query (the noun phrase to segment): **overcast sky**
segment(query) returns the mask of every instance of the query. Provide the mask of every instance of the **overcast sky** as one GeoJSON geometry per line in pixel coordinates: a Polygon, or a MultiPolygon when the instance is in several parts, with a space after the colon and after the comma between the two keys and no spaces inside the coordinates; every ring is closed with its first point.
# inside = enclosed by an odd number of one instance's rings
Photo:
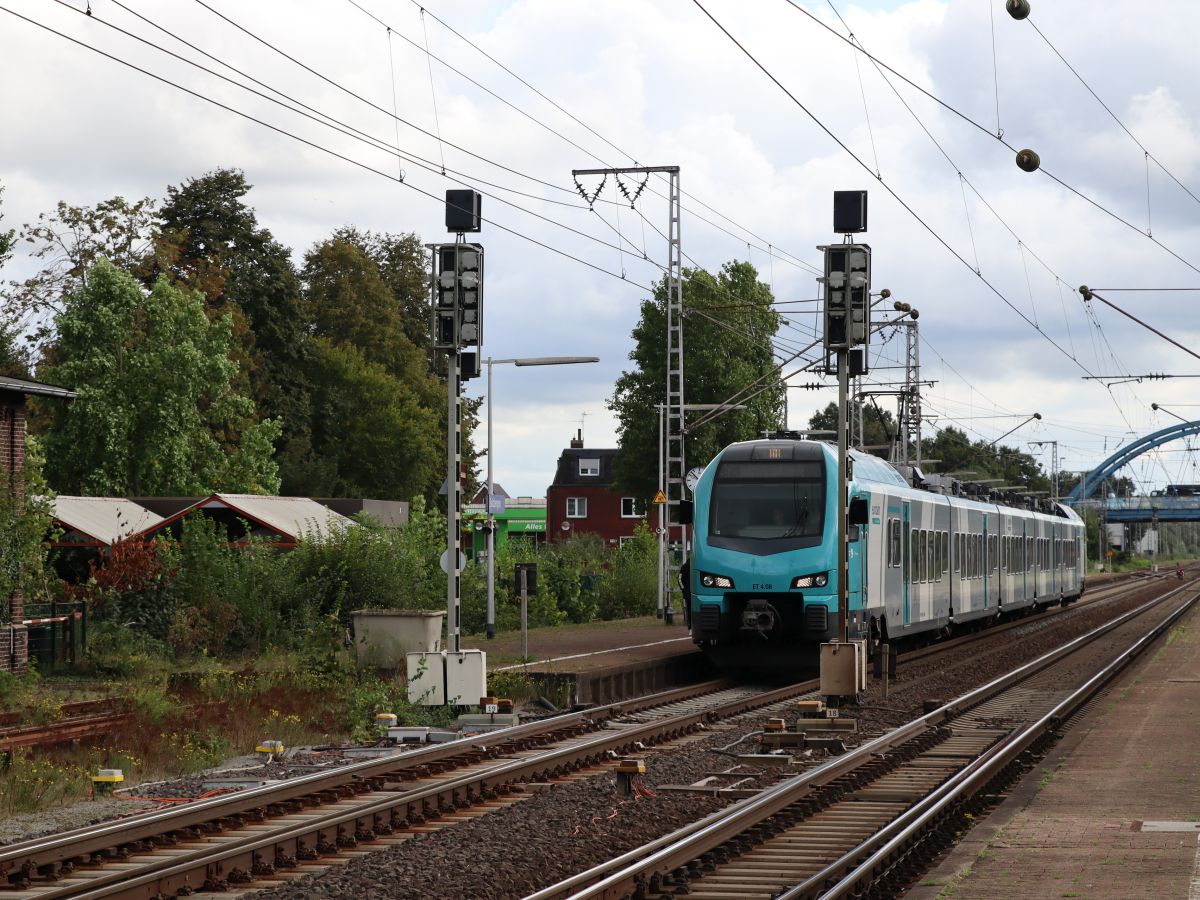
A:
{"type": "MultiPolygon", "coordinates": [[[[88,206],[115,195],[163,197],[166,186],[223,166],[244,169],[259,220],[300,256],[344,223],[444,240],[442,165],[485,192],[486,292],[485,353],[495,356],[596,355],[601,365],[495,370],[495,477],[512,494],[544,495],[560,450],[582,422],[587,446],[615,446],[615,422],[605,404],[627,359],[639,303],[666,260],[667,207],[663,183],[652,180],[631,210],[609,178],[592,212],[575,191],[572,168],[637,164],[681,166],[683,253],[704,269],[749,257],[781,302],[815,298],[816,245],[831,242],[831,191],[869,188],[873,284],[920,308],[927,433],[952,424],[991,441],[1039,411],[1004,443],[1058,440],[1063,469],[1088,469],[1131,438],[1176,422],[1151,401],[1190,419],[1200,414],[1199,382],[1188,378],[1112,385],[1082,375],[1200,374],[1199,361],[1095,300],[1089,309],[1075,289],[1200,287],[1200,158],[1200,88],[1194,56],[1200,3],[1160,2],[1147,12],[1080,0],[1035,0],[1029,21],[1013,21],[1000,0],[798,4],[811,18],[784,0],[702,0],[703,5],[796,99],[789,99],[692,1],[430,0],[424,18],[415,0],[203,0],[92,0],[90,19],[83,0],[0,0],[2,6],[194,91],[197,97],[0,11],[0,69],[4,90],[0,161],[5,226],[18,226],[61,201],[88,206]],[[109,28],[110,23],[216,69],[178,37],[337,121],[405,152],[406,160],[260,98],[109,28]],[[840,39],[848,26],[862,46],[955,111],[878,69],[840,39]],[[1045,171],[1024,174],[995,132],[1009,145],[1037,150],[1045,171]],[[291,138],[205,101],[208,97],[295,135],[291,138]]],[[[1198,346],[1200,292],[1100,292],[1188,347],[1198,346]]],[[[1189,447],[1176,442],[1129,472],[1147,487],[1200,480],[1189,447]]],[[[811,338],[813,304],[788,305],[779,351],[791,354],[811,338]]],[[[837,396],[828,389],[788,391],[793,428],[837,396]]],[[[876,382],[895,381],[900,340],[874,344],[876,382]]],[[[28,260],[16,259],[5,275],[27,272],[28,260]]]]}

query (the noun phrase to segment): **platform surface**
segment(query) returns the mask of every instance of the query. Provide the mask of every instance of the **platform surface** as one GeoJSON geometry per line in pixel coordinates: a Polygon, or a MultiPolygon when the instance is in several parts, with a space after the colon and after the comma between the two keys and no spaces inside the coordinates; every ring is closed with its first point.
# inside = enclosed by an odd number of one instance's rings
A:
{"type": "Polygon", "coordinates": [[[1200,609],[1193,609],[1169,634],[1129,669],[1001,804],[963,838],[960,844],[904,896],[918,900],[996,900],[1000,898],[1086,898],[1090,900],[1127,900],[1133,898],[1200,900],[1200,609]]]}
{"type": "Polygon", "coordinates": [[[582,672],[644,662],[672,656],[696,653],[696,648],[680,616],[675,616],[675,624],[667,625],[660,619],[649,617],[530,629],[528,639],[530,662],[521,667],[520,632],[504,631],[489,641],[484,635],[464,635],[460,643],[463,648],[478,648],[487,652],[489,672],[511,665],[541,672],[582,672]]]}

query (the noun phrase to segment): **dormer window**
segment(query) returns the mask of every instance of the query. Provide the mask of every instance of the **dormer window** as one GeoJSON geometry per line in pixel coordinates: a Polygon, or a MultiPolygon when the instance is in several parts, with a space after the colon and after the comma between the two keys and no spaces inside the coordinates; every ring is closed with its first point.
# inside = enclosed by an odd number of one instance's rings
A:
{"type": "Polygon", "coordinates": [[[600,472],[600,460],[597,458],[588,459],[582,457],[579,461],[579,476],[599,476],[600,472]]]}

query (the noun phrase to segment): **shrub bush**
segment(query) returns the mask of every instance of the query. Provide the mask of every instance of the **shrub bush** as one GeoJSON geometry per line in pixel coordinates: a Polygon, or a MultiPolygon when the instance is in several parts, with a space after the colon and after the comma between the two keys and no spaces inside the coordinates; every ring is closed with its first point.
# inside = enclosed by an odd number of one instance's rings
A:
{"type": "Polygon", "coordinates": [[[606,620],[654,614],[657,603],[657,537],[647,526],[639,524],[632,539],[625,542],[614,556],[610,572],[601,580],[598,613],[600,617],[606,620]]]}

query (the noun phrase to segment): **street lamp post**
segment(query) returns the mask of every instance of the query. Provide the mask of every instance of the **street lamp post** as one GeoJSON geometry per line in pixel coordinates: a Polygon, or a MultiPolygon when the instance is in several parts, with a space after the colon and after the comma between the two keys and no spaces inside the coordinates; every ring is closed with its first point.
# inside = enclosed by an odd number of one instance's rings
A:
{"type": "Polygon", "coordinates": [[[498,364],[511,364],[518,367],[591,363],[599,363],[599,357],[563,356],[498,359],[488,358],[482,361],[487,367],[487,388],[488,408],[487,431],[487,515],[488,526],[486,534],[487,554],[487,611],[486,634],[488,640],[495,637],[495,522],[492,510],[492,498],[494,490],[492,427],[493,390],[492,383],[492,366],[498,364]]]}

